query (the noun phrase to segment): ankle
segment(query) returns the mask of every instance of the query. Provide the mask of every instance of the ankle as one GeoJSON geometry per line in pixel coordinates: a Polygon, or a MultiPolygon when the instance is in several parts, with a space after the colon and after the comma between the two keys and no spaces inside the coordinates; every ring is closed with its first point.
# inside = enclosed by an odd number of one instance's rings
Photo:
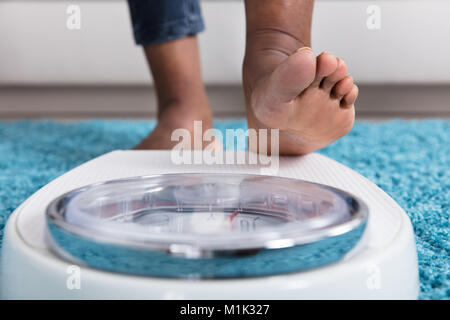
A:
{"type": "Polygon", "coordinates": [[[190,131],[192,131],[194,127],[194,121],[201,121],[204,129],[212,127],[212,123],[213,117],[207,101],[184,101],[182,102],[175,102],[160,109],[158,115],[158,124],[164,126],[173,130],[179,128],[184,128],[190,131]]]}
{"type": "Polygon", "coordinates": [[[311,45],[311,35],[312,13],[315,0],[246,0],[245,4],[247,21],[247,46],[255,46],[256,50],[263,48],[279,49],[289,55],[300,47],[311,45]]]}
{"type": "Polygon", "coordinates": [[[264,51],[273,51],[278,52],[286,56],[290,55],[298,49],[302,47],[311,47],[311,42],[309,37],[305,38],[298,38],[297,36],[286,31],[281,28],[262,27],[247,32],[246,46],[249,53],[264,51]]]}

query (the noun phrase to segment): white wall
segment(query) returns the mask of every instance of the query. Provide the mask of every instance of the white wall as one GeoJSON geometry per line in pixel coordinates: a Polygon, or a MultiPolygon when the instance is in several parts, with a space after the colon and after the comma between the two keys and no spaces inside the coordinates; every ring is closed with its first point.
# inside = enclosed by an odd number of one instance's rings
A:
{"type": "MultiPolygon", "coordinates": [[[[0,1],[0,85],[56,84],[61,85],[86,84],[143,84],[151,82],[141,50],[134,45],[125,1],[93,1],[0,1]],[[81,31],[66,30],[66,9],[69,4],[79,4],[82,10],[81,31]]],[[[351,72],[359,83],[450,83],[450,1],[378,0],[335,0],[331,1],[317,1],[314,20],[313,37],[313,47],[318,53],[322,50],[330,51],[344,58],[348,63],[351,72]],[[366,8],[372,4],[378,4],[382,10],[381,30],[368,30],[366,26],[366,8]]],[[[244,47],[244,11],[242,2],[209,1],[203,3],[203,11],[208,31],[201,35],[203,70],[205,81],[210,84],[239,84],[241,63],[244,47]]]]}

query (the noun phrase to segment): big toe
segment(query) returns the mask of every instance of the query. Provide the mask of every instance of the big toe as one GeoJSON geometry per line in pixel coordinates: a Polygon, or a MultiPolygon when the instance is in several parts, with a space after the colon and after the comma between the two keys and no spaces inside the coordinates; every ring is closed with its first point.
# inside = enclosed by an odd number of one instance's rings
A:
{"type": "Polygon", "coordinates": [[[285,103],[294,99],[311,85],[315,77],[316,65],[316,59],[312,49],[305,47],[298,50],[283,61],[273,72],[269,77],[266,89],[268,94],[277,100],[278,103],[285,103]]]}

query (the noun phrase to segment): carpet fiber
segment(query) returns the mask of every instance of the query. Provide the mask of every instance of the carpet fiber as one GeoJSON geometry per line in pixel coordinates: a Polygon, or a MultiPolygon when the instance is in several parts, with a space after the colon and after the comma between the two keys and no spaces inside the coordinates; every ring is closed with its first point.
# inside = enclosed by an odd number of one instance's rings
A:
{"type": "MultiPolygon", "coordinates": [[[[450,176],[450,121],[437,120],[415,121],[395,121],[376,123],[358,122],[350,134],[319,152],[352,168],[371,180],[393,197],[408,214],[414,227],[419,258],[420,278],[420,299],[450,299],[449,246],[450,176]]],[[[65,172],[84,162],[112,150],[131,148],[143,138],[154,125],[150,123],[141,121],[93,120],[77,123],[61,123],[46,121],[32,121],[0,122],[0,245],[5,223],[9,215],[34,192],[65,172]]],[[[215,122],[218,129],[247,127],[244,120],[215,122]]]]}

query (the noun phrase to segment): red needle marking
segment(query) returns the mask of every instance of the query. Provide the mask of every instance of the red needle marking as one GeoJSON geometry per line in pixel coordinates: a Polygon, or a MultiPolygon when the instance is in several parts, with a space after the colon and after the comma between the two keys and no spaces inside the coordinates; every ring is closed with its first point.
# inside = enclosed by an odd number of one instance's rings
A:
{"type": "Polygon", "coordinates": [[[231,214],[228,218],[230,222],[234,220],[233,219],[238,215],[238,210],[235,210],[232,215],[231,214]]]}

